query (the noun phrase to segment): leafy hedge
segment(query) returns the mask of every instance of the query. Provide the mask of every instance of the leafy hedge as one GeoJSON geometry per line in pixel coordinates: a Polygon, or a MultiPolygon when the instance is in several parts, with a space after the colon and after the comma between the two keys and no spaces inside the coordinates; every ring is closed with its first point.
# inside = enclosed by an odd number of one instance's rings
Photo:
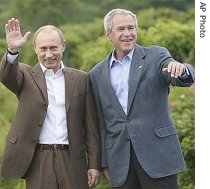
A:
{"type": "Polygon", "coordinates": [[[179,183],[180,189],[194,189],[195,181],[195,85],[190,86],[192,87],[186,88],[173,88],[171,92],[170,98],[170,102],[172,115],[176,125],[178,131],[182,149],[185,160],[186,161],[187,171],[179,175],[179,183]]]}

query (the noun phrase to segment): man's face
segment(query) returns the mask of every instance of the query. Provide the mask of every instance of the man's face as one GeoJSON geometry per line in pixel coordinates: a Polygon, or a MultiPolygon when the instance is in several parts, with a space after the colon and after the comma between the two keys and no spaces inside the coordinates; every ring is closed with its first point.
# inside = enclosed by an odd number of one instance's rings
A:
{"type": "Polygon", "coordinates": [[[115,16],[114,16],[112,21],[113,25],[112,31],[106,33],[107,38],[112,42],[116,50],[116,57],[117,59],[121,59],[126,55],[133,49],[137,39],[137,31],[135,27],[133,18],[129,15],[117,15],[115,16]]]}
{"type": "Polygon", "coordinates": [[[47,29],[49,30],[44,30],[40,32],[37,36],[34,46],[39,62],[48,69],[53,69],[54,73],[55,72],[59,69],[60,69],[62,59],[64,50],[65,50],[65,43],[63,42],[61,42],[61,38],[59,36],[58,32],[55,31],[51,29],[47,29]]]}

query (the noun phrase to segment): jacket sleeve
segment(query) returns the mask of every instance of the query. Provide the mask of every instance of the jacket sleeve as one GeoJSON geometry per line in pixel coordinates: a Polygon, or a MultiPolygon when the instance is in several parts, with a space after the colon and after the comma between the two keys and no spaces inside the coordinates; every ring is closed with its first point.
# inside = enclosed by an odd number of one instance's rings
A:
{"type": "Polygon", "coordinates": [[[101,155],[102,153],[101,158],[101,168],[107,167],[107,164],[105,152],[105,123],[103,114],[102,109],[101,103],[98,93],[96,81],[97,79],[91,72],[90,74],[90,78],[93,90],[93,92],[96,104],[98,117],[99,119],[100,134],[101,138],[101,144],[102,148],[101,155]]]}
{"type": "Polygon", "coordinates": [[[1,61],[0,68],[0,79],[3,85],[6,87],[11,91],[16,94],[17,94],[19,90],[21,87],[23,76],[23,75],[20,68],[21,67],[19,62],[18,61],[18,56],[16,59],[14,63],[9,63],[7,60],[7,53],[5,53],[1,61]]]}
{"type": "Polygon", "coordinates": [[[182,87],[187,87],[191,86],[194,82],[195,78],[195,73],[194,69],[190,64],[184,63],[183,63],[187,68],[189,72],[189,74],[188,74],[184,77],[181,76],[177,78],[171,77],[169,73],[165,72],[162,71],[163,68],[166,68],[171,61],[175,61],[174,60],[170,53],[166,48],[162,47],[156,47],[158,46],[152,48],[156,49],[154,50],[157,54],[158,60],[157,59],[159,66],[159,71],[163,76],[168,84],[170,85],[182,87]]]}

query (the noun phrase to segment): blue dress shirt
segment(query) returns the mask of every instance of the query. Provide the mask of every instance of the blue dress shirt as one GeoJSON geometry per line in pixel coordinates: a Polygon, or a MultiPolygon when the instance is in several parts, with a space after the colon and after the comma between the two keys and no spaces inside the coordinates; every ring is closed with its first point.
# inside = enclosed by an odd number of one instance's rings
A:
{"type": "Polygon", "coordinates": [[[128,86],[130,67],[131,63],[134,50],[134,48],[132,51],[123,58],[122,62],[116,59],[114,55],[114,51],[113,50],[112,56],[110,60],[109,68],[110,76],[110,80],[114,91],[125,113],[127,114],[127,104],[128,98],[129,84],[128,86]]]}

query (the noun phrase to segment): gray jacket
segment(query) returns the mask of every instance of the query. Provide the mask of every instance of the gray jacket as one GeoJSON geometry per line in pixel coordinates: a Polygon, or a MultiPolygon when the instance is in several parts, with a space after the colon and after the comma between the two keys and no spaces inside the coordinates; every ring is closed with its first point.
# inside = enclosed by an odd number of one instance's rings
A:
{"type": "Polygon", "coordinates": [[[187,79],[179,78],[173,78],[167,73],[162,71],[173,59],[168,50],[162,47],[153,46],[146,48],[136,44],[130,69],[129,82],[128,109],[127,116],[124,112],[115,94],[110,81],[109,74],[109,62],[111,53],[102,61],[93,68],[90,72],[90,76],[96,101],[100,124],[102,143],[102,167],[108,167],[112,185],[113,187],[117,187],[123,184],[127,177],[129,167],[130,153],[130,141],[134,149],[139,162],[145,171],[153,178],[159,178],[178,173],[186,169],[180,146],[176,129],[171,117],[168,102],[169,87],[172,85],[183,87],[187,87],[194,83],[194,70],[191,65],[185,64],[188,69],[190,75],[187,79]]]}

